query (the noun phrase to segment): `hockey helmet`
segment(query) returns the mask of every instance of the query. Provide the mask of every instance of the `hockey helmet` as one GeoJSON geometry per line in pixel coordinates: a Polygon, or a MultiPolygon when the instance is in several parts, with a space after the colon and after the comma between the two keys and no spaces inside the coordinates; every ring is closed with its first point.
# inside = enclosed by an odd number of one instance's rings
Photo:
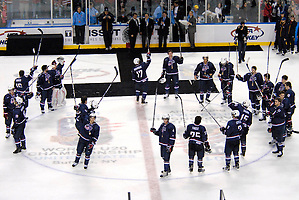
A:
{"type": "Polygon", "coordinates": [[[23,99],[20,97],[16,97],[15,100],[16,104],[18,104],[19,105],[23,103],[23,99]]]}
{"type": "Polygon", "coordinates": [[[162,120],[167,119],[169,120],[170,118],[169,114],[165,114],[162,116],[162,120]]]}
{"type": "Polygon", "coordinates": [[[139,65],[140,63],[140,59],[139,58],[135,58],[133,61],[133,62],[135,65],[139,65]]]}
{"type": "Polygon", "coordinates": [[[8,87],[8,91],[14,90],[14,86],[13,85],[9,85],[8,87]]]}
{"type": "Polygon", "coordinates": [[[91,112],[89,116],[90,118],[94,117],[92,118],[96,118],[96,113],[95,112],[91,112]]]}
{"type": "Polygon", "coordinates": [[[249,103],[247,101],[243,101],[242,104],[243,107],[248,108],[249,107],[249,103]]]}
{"type": "Polygon", "coordinates": [[[42,71],[44,71],[49,67],[46,65],[42,65],[42,68],[41,66],[42,71]]]}
{"type": "Polygon", "coordinates": [[[232,118],[233,117],[239,117],[239,111],[238,110],[235,110],[231,111],[232,118]]]}
{"type": "Polygon", "coordinates": [[[208,59],[209,58],[207,54],[204,54],[202,58],[204,59],[207,58],[208,59]]]}
{"type": "Polygon", "coordinates": [[[56,65],[57,63],[54,59],[51,63],[51,65],[56,65]]]}
{"type": "Polygon", "coordinates": [[[221,58],[221,62],[220,60],[221,64],[225,65],[223,64],[226,64],[227,60],[227,58],[221,58]]]}
{"type": "Polygon", "coordinates": [[[58,63],[63,64],[64,60],[64,57],[60,56],[57,58],[58,63]]]}
{"type": "Polygon", "coordinates": [[[161,78],[160,80],[159,78],[159,83],[162,84],[164,84],[166,82],[166,78],[161,78]]]}

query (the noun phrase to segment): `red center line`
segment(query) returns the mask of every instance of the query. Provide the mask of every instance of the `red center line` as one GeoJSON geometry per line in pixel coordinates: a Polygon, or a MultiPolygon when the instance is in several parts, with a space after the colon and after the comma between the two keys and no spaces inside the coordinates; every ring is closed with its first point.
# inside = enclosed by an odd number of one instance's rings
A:
{"type": "Polygon", "coordinates": [[[149,189],[151,197],[152,200],[161,200],[160,183],[159,185],[158,176],[156,170],[155,162],[153,154],[152,146],[149,133],[149,129],[148,125],[144,108],[142,105],[137,105],[136,103],[136,111],[138,120],[140,136],[143,149],[143,153],[145,162],[146,170],[148,179],[149,189]]]}

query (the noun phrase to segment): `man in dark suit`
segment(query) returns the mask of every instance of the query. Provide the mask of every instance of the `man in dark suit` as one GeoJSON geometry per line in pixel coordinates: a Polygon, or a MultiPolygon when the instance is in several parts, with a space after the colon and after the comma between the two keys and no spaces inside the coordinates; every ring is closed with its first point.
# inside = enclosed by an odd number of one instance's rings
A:
{"type": "Polygon", "coordinates": [[[142,46],[145,50],[146,46],[145,42],[146,43],[147,41],[148,48],[149,48],[151,37],[153,33],[154,27],[154,23],[153,19],[149,18],[149,14],[147,13],[145,13],[145,16],[142,20],[141,18],[140,29],[140,34],[142,37],[142,46]]]}
{"type": "Polygon", "coordinates": [[[180,35],[181,42],[184,42],[185,40],[185,34],[184,30],[185,28],[183,24],[179,22],[179,20],[183,20],[184,16],[184,12],[183,8],[179,6],[179,2],[177,1],[175,1],[174,4],[173,12],[175,23],[173,26],[173,41],[177,42],[178,40],[179,42],[179,35],[180,35]],[[179,30],[179,33],[178,32],[179,30]]]}
{"type": "Polygon", "coordinates": [[[167,12],[163,12],[162,15],[161,19],[160,17],[158,23],[159,27],[158,31],[159,39],[159,47],[161,50],[162,46],[162,41],[164,41],[164,43],[163,48],[166,49],[167,45],[167,37],[169,33],[170,20],[167,16],[167,12]]]}
{"type": "Polygon", "coordinates": [[[130,48],[131,52],[134,50],[136,42],[136,39],[139,32],[139,23],[137,19],[137,13],[134,13],[132,18],[129,23],[129,28],[130,44],[130,48]]]}
{"type": "Polygon", "coordinates": [[[104,11],[99,17],[99,21],[101,22],[103,34],[106,50],[110,50],[113,48],[111,47],[112,41],[113,27],[112,23],[114,22],[114,16],[113,14],[109,12],[108,7],[105,7],[104,11]]]}

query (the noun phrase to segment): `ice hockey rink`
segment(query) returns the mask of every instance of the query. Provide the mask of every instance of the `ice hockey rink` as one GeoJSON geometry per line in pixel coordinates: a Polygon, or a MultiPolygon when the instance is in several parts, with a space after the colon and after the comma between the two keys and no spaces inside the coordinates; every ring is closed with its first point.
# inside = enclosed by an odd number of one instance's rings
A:
{"type": "MultiPolygon", "coordinates": [[[[279,158],[271,153],[274,147],[268,144],[271,139],[271,134],[267,133],[267,123],[257,121],[262,116],[255,116],[247,138],[247,152],[245,157],[240,157],[240,169],[223,172],[222,168],[225,164],[224,149],[225,136],[219,131],[219,127],[206,111],[201,107],[193,94],[180,94],[183,101],[186,125],[192,123],[196,115],[203,116],[202,125],[206,125],[212,150],[211,154],[205,154],[204,161],[205,173],[198,173],[196,169],[192,174],[188,170],[187,140],[182,137],[184,126],[180,101],[171,94],[169,99],[164,100],[162,95],[158,95],[157,100],[156,115],[154,123],[157,129],[162,122],[161,115],[170,113],[170,121],[177,127],[177,138],[170,162],[172,172],[168,177],[160,178],[160,172],[163,168],[163,162],[160,156],[160,148],[158,144],[158,137],[148,131],[152,125],[154,102],[155,95],[149,95],[147,99],[148,105],[136,104],[134,96],[112,97],[105,97],[96,111],[97,115],[97,121],[101,128],[99,140],[94,149],[88,169],[83,169],[83,155],[79,165],[74,168],[71,165],[75,157],[78,138],[74,123],[74,99],[67,99],[66,104],[53,112],[49,111],[41,115],[38,101],[31,99],[27,114],[29,118],[25,131],[27,142],[27,150],[17,155],[13,154],[15,147],[13,138],[5,139],[5,131],[4,118],[0,118],[1,129],[0,146],[1,158],[0,171],[0,199],[42,199],[47,200],[84,199],[127,200],[129,191],[132,200],[167,200],[196,199],[215,200],[219,199],[219,192],[222,188],[227,200],[250,200],[257,199],[280,200],[284,199],[293,200],[298,199],[299,177],[299,152],[298,148],[299,140],[299,135],[295,134],[286,139],[283,157],[279,158]]],[[[74,83],[110,83],[115,75],[114,66],[118,66],[116,54],[80,54],[73,66],[74,83]]],[[[1,58],[1,84],[0,89],[2,98],[7,92],[7,87],[17,77],[19,69],[23,69],[28,73],[32,64],[33,56],[9,56],[1,58]]],[[[269,70],[272,82],[275,82],[281,60],[287,56],[291,59],[284,63],[280,72],[279,81],[282,75],[287,74],[293,86],[295,93],[299,94],[298,64],[299,55],[288,54],[283,57],[270,50],[269,70]]],[[[180,66],[180,80],[193,80],[193,71],[197,64],[202,61],[203,52],[183,52],[184,64],[180,66]]],[[[226,105],[220,105],[221,94],[206,108],[223,127],[231,119],[230,110],[226,105]]],[[[246,52],[246,59],[250,57],[249,66],[255,65],[262,74],[266,73],[268,47],[263,47],[264,51],[246,52]]],[[[152,62],[147,72],[150,81],[157,80],[162,70],[162,61],[166,54],[160,53],[152,53],[152,62]]],[[[234,79],[233,100],[240,102],[248,99],[247,84],[234,79]]],[[[220,82],[216,76],[219,68],[218,64],[221,58],[230,56],[228,52],[208,52],[209,60],[214,63],[217,70],[214,76],[215,85],[220,91],[220,82]]],[[[45,56],[41,55],[38,62],[39,66],[49,63],[58,56],[45,56]]],[[[294,130],[299,130],[298,120],[299,114],[296,110],[293,118],[294,130]]],[[[235,65],[234,69],[237,74],[236,53],[231,51],[230,58],[231,62],[235,65]]],[[[239,67],[239,74],[243,75],[248,72],[246,66],[243,62],[239,67]]],[[[64,55],[67,67],[75,55],[64,55]]],[[[71,83],[70,75],[68,71],[63,83],[71,83]]],[[[88,99],[99,101],[100,97],[88,99]]],[[[41,70],[35,71],[35,78],[41,70]]],[[[36,91],[34,83],[32,91],[36,91]]],[[[120,81],[119,75],[115,81],[120,81]]],[[[217,94],[211,94],[212,98],[217,94]]],[[[75,100],[79,103],[80,99],[75,100]]]]}

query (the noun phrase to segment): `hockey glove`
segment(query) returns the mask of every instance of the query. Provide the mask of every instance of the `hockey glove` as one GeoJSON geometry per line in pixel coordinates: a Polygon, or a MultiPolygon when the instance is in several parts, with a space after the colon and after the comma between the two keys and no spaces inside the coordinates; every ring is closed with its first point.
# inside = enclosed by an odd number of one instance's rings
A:
{"type": "Polygon", "coordinates": [[[183,137],[185,139],[189,138],[188,137],[184,132],[183,137]]]}
{"type": "Polygon", "coordinates": [[[89,150],[93,148],[94,144],[93,142],[88,144],[88,148],[89,150]]]}
{"type": "Polygon", "coordinates": [[[232,82],[228,81],[227,84],[227,86],[230,86],[232,82]]]}
{"type": "Polygon", "coordinates": [[[8,119],[8,113],[5,113],[3,114],[4,118],[8,119]]]}
{"type": "Polygon", "coordinates": [[[225,127],[221,127],[220,130],[223,134],[226,129],[225,128],[225,127]]]}
{"type": "Polygon", "coordinates": [[[147,56],[147,59],[150,59],[151,57],[151,53],[149,51],[146,56],[147,56]]]}
{"type": "Polygon", "coordinates": [[[210,153],[212,153],[209,143],[210,142],[206,142],[204,143],[205,147],[205,152],[210,153]]]}
{"type": "Polygon", "coordinates": [[[173,149],[172,146],[167,146],[167,151],[166,149],[167,153],[171,153],[173,149]]]}
{"type": "Polygon", "coordinates": [[[151,128],[150,131],[151,132],[153,132],[155,134],[157,132],[155,128],[151,128]]]}
{"type": "Polygon", "coordinates": [[[237,45],[237,39],[235,39],[234,42],[235,45],[237,45]]]}
{"type": "Polygon", "coordinates": [[[79,106],[78,105],[74,105],[74,110],[77,111],[79,110],[79,106]]]}
{"type": "Polygon", "coordinates": [[[240,74],[237,74],[236,77],[238,80],[242,80],[242,78],[240,74]]]}
{"type": "Polygon", "coordinates": [[[29,92],[28,94],[27,92],[27,98],[30,99],[34,96],[33,92],[29,92]]]}

